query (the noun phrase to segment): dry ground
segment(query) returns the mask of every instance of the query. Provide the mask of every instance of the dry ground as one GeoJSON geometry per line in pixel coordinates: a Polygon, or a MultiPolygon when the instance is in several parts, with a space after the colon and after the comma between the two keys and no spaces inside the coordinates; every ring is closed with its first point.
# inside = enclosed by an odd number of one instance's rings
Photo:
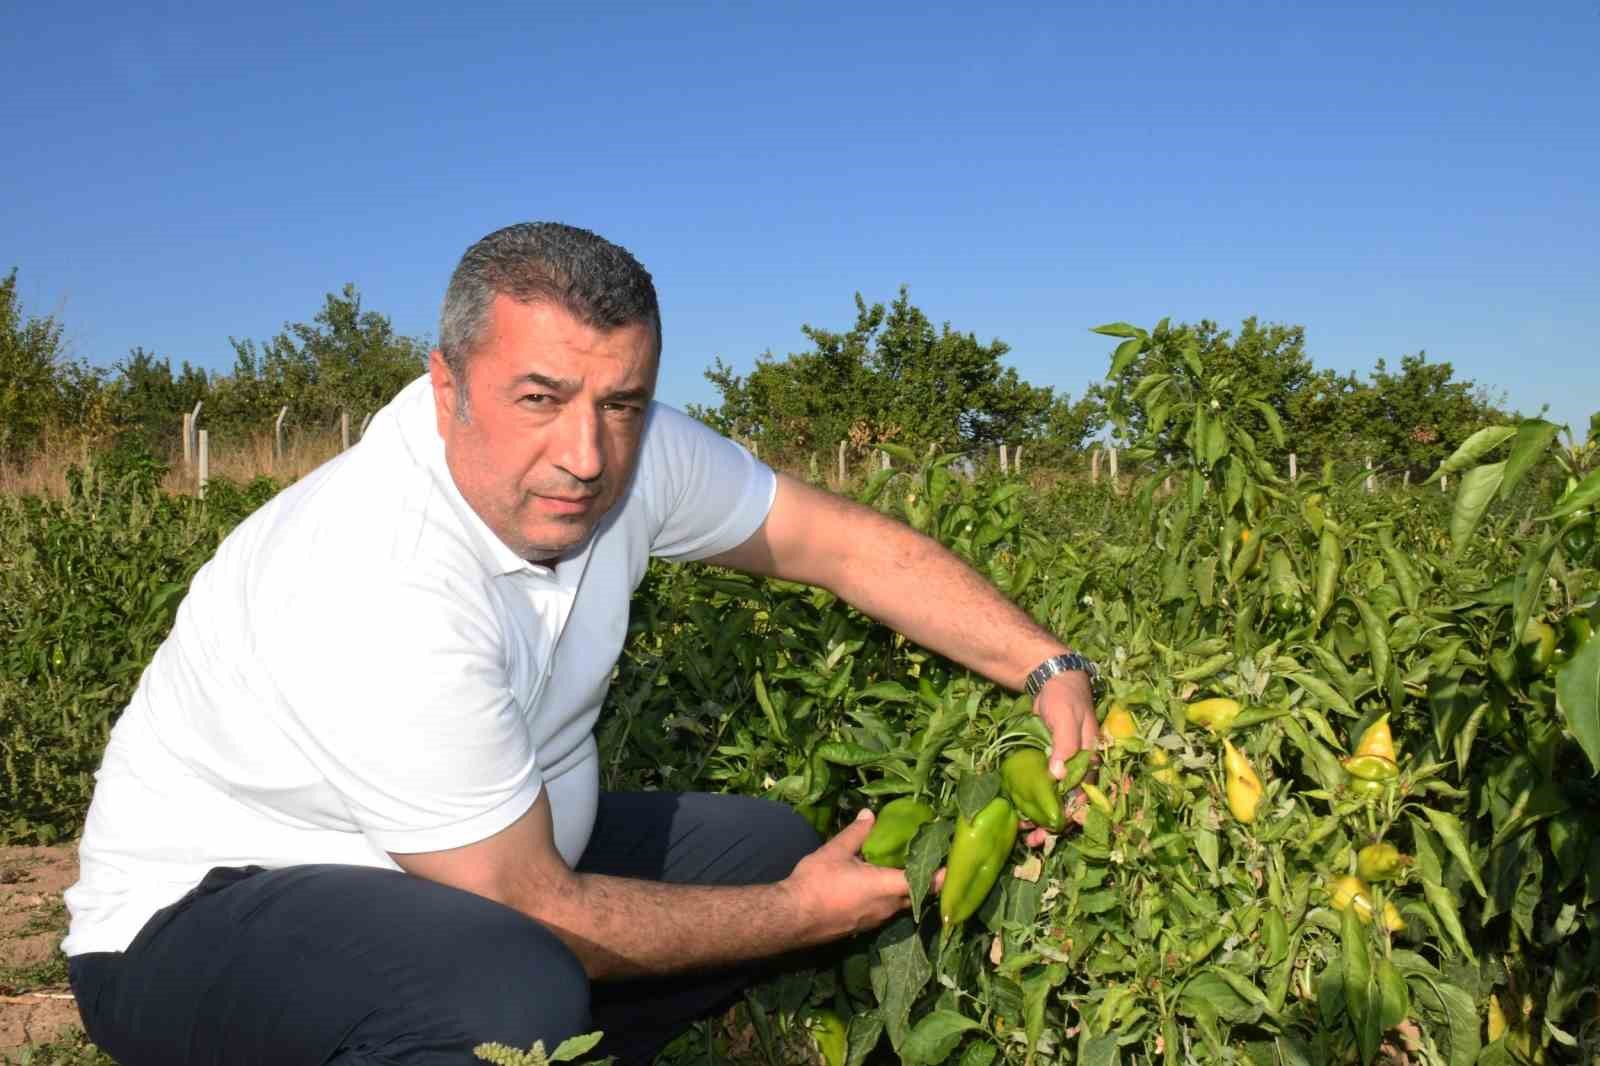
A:
{"type": "Polygon", "coordinates": [[[58,949],[68,921],[61,894],[77,879],[77,844],[48,847],[0,847],[0,1062],[12,1059],[19,1048],[47,1043],[81,1026],[76,1006],[68,990],[64,957],[58,949]]]}

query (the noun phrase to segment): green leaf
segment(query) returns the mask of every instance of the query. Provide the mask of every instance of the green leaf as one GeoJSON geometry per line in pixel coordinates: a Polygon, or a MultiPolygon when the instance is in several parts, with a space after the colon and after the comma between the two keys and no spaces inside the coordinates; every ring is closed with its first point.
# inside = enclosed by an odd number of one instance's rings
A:
{"type": "Polygon", "coordinates": [[[1600,469],[1596,469],[1562,497],[1553,511],[1543,517],[1547,519],[1559,518],[1583,509],[1600,500],[1600,469]]]}
{"type": "Polygon", "coordinates": [[[1431,484],[1444,475],[1452,475],[1477,463],[1479,459],[1488,454],[1515,435],[1517,431],[1513,426],[1492,426],[1478,431],[1470,436],[1458,448],[1423,484],[1431,484]]]}
{"type": "Polygon", "coordinates": [[[914,1064],[939,1064],[944,1062],[956,1049],[965,1033],[983,1028],[980,1023],[951,1010],[935,1009],[920,1020],[899,1049],[903,1062],[914,1064]]]}
{"type": "Polygon", "coordinates": [[[974,819],[1000,792],[1000,784],[998,775],[991,773],[967,773],[962,774],[957,790],[957,803],[960,814],[969,820],[974,819]]]}
{"type": "Polygon", "coordinates": [[[857,695],[857,700],[877,700],[887,702],[897,702],[906,703],[913,702],[915,698],[914,694],[898,682],[888,680],[877,682],[860,691],[857,695]]]}
{"type": "Polygon", "coordinates": [[[927,957],[915,923],[909,917],[901,917],[882,931],[875,941],[876,961],[871,970],[871,983],[879,1004],[885,1028],[894,1047],[899,1048],[905,1041],[910,1031],[909,1016],[913,1005],[933,973],[933,968],[927,957]]]}
{"type": "Polygon", "coordinates": [[[1355,906],[1349,906],[1341,913],[1341,968],[1346,1009],[1356,1035],[1363,1063],[1370,1063],[1376,1052],[1380,1037],[1369,933],[1357,915],[1355,906]]]}
{"type": "Polygon", "coordinates": [[[1116,1066],[1120,1061],[1120,1053],[1117,1033],[1109,1033],[1089,1038],[1086,1034],[1082,1037],[1075,1062],[1079,1066],[1116,1066]]]}
{"type": "Polygon", "coordinates": [[[1348,717],[1358,717],[1359,713],[1349,702],[1326,681],[1312,674],[1303,672],[1287,675],[1287,679],[1299,686],[1324,705],[1348,717]]]}
{"type": "Polygon", "coordinates": [[[1477,526],[1503,480],[1506,464],[1502,462],[1476,467],[1463,476],[1450,522],[1450,534],[1452,542],[1452,557],[1459,557],[1477,526]]]}
{"type": "Polygon", "coordinates": [[[1125,322],[1117,322],[1093,327],[1090,332],[1108,336],[1132,338],[1141,336],[1141,330],[1125,322]]]}
{"type": "Polygon", "coordinates": [[[1278,412],[1269,404],[1259,399],[1251,399],[1249,403],[1260,412],[1267,423],[1275,444],[1281,448],[1286,446],[1287,439],[1278,412]]]}
{"type": "Polygon", "coordinates": [[[1546,453],[1560,428],[1545,420],[1531,419],[1521,423],[1517,430],[1516,438],[1506,465],[1505,477],[1498,492],[1501,500],[1508,499],[1518,484],[1546,453]]]}
{"type": "Polygon", "coordinates": [[[1571,731],[1596,771],[1600,773],[1600,637],[1590,637],[1570,660],[1558,670],[1556,682],[1557,703],[1571,731]]]}
{"type": "Polygon", "coordinates": [[[1452,814],[1429,807],[1424,807],[1423,812],[1439,835],[1444,845],[1464,868],[1464,872],[1482,897],[1487,898],[1488,894],[1469,849],[1464,828],[1461,822],[1452,814]]]}
{"type": "Polygon", "coordinates": [[[574,1060],[590,1051],[599,1043],[603,1036],[602,1032],[597,1031],[590,1033],[569,1038],[561,1042],[549,1056],[549,1062],[564,1062],[574,1060]]]}
{"type": "Polygon", "coordinates": [[[920,922],[920,908],[929,891],[934,875],[943,863],[953,836],[954,826],[950,820],[942,818],[925,824],[919,830],[908,849],[905,869],[910,893],[910,900],[913,917],[920,922]]]}
{"type": "Polygon", "coordinates": [[[1388,677],[1391,655],[1388,639],[1388,628],[1386,622],[1364,598],[1352,595],[1349,600],[1355,605],[1360,616],[1367,639],[1370,659],[1373,674],[1376,679],[1382,679],[1388,677]]]}
{"type": "Polygon", "coordinates": [[[1451,939],[1469,961],[1476,961],[1472,947],[1460,920],[1460,902],[1448,887],[1424,877],[1422,883],[1424,894],[1435,916],[1451,939]]]}
{"type": "Polygon", "coordinates": [[[957,1066],[990,1066],[998,1056],[998,1050],[992,1043],[983,1042],[970,1044],[963,1053],[957,1066]]]}
{"type": "Polygon", "coordinates": [[[1144,342],[1136,337],[1124,341],[1116,348],[1107,377],[1114,378],[1118,376],[1130,366],[1137,358],[1142,350],[1144,342]]]}
{"type": "Polygon", "coordinates": [[[1476,1006],[1471,995],[1454,985],[1434,979],[1424,979],[1421,983],[1432,995],[1414,995],[1414,1005],[1428,1009],[1430,1013],[1441,1014],[1446,1022],[1442,1033],[1448,1039],[1447,1066],[1472,1066],[1477,1061],[1482,1046],[1476,1006]]]}
{"type": "Polygon", "coordinates": [[[848,1047],[846,1066],[863,1066],[868,1056],[876,1047],[884,1030],[884,1023],[878,1012],[873,1009],[856,1013],[850,1020],[848,1031],[848,1047]]]}

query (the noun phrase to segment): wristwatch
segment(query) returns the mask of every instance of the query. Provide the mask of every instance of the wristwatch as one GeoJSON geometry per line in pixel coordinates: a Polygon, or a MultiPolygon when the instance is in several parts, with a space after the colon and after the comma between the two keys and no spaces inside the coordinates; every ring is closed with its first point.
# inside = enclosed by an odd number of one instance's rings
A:
{"type": "Polygon", "coordinates": [[[1068,653],[1053,656],[1047,659],[1029,673],[1025,680],[1025,689],[1030,696],[1036,696],[1045,683],[1058,674],[1069,671],[1082,671],[1088,676],[1092,694],[1098,694],[1100,686],[1100,677],[1097,665],[1080,654],[1068,653]]]}

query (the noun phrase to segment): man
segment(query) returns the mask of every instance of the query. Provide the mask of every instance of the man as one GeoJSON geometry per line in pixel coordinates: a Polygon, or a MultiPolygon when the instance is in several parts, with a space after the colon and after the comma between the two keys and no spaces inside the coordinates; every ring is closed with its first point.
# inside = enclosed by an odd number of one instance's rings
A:
{"type": "Polygon", "coordinates": [[[1011,687],[1042,681],[1035,705],[1054,735],[1053,764],[1094,741],[1094,717],[1082,663],[957,559],[898,522],[771,472],[738,447],[653,400],[661,347],[659,310],[650,277],[629,253],[581,229],[536,223],[496,231],[469,249],[451,279],[428,372],[381,411],[358,446],[287,489],[239,526],[197,575],[172,629],[111,736],[82,840],[82,878],[70,891],[69,971],[90,1036],[123,1064],[464,1063],[480,1041],[526,1046],[602,1027],[608,1052],[646,1063],[664,1040],[750,980],[752,963],[873,928],[907,904],[905,875],[858,860],[870,814],[824,844],[786,807],[749,797],[599,793],[593,725],[626,630],[629,597],[651,556],[700,560],[824,586],[915,640],[1011,687]]]}

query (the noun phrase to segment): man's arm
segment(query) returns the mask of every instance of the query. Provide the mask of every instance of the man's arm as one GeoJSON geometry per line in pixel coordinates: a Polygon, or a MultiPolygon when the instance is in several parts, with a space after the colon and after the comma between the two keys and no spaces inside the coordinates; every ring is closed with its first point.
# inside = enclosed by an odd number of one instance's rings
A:
{"type": "Polygon", "coordinates": [[[547,925],[576,955],[593,980],[684,972],[758,958],[830,941],[882,924],[909,903],[904,872],[870,866],[855,857],[873,822],[864,816],[800,862],[788,878],[776,884],[731,887],[683,885],[579,873],[569,868],[555,847],[549,801],[542,792],[528,812],[501,832],[474,844],[438,852],[390,855],[406,872],[481,895],[511,907],[547,925]]]}
{"type": "MultiPolygon", "coordinates": [[[[821,586],[916,642],[1016,691],[1022,688],[1028,671],[1067,648],[955,555],[903,523],[854,502],[779,473],[776,497],[766,520],[751,539],[706,561],[743,571],[821,586]]],[[[1089,686],[1083,675],[1070,671],[1048,681],[1034,704],[1055,738],[1050,760],[1054,768],[1081,747],[1092,747],[1097,732],[1089,686]]]]}

